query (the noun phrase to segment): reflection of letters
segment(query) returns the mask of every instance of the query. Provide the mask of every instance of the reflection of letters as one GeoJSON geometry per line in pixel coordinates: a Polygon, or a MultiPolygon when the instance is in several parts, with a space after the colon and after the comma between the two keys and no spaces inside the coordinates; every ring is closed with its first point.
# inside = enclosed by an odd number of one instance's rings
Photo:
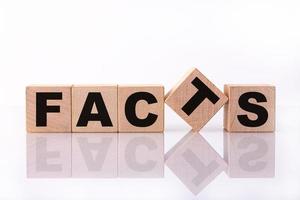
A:
{"type": "Polygon", "coordinates": [[[78,178],[110,178],[117,177],[117,133],[107,133],[103,134],[93,133],[78,133],[72,135],[72,176],[78,178]]]}
{"type": "Polygon", "coordinates": [[[119,177],[134,178],[154,178],[163,177],[164,171],[164,140],[163,142],[164,135],[160,133],[123,133],[119,134],[118,157],[118,173],[119,177]]]}
{"type": "Polygon", "coordinates": [[[67,134],[57,133],[59,134],[51,133],[52,134],[45,133],[41,134],[37,133],[38,134],[27,134],[27,177],[32,178],[56,178],[71,177],[71,134],[67,134]]]}
{"type": "Polygon", "coordinates": [[[231,134],[224,131],[224,157],[228,163],[228,168],[227,173],[229,177],[236,178],[259,178],[274,177],[275,171],[275,133],[237,133],[231,134]]]}
{"type": "Polygon", "coordinates": [[[60,152],[58,151],[48,151],[47,148],[47,139],[44,137],[40,137],[36,138],[36,171],[44,171],[53,172],[62,171],[62,167],[61,164],[49,164],[48,161],[49,159],[54,158],[59,158],[60,156],[60,152]]]}
{"type": "Polygon", "coordinates": [[[262,157],[267,154],[268,150],[268,146],[265,141],[257,137],[245,137],[239,142],[238,147],[240,149],[247,149],[252,145],[256,146],[255,150],[250,152],[245,153],[239,158],[239,162],[240,166],[243,170],[250,171],[258,171],[264,169],[266,166],[266,161],[254,161],[262,157]]]}
{"type": "Polygon", "coordinates": [[[87,167],[89,171],[97,171],[102,169],[104,161],[107,155],[108,151],[109,148],[112,142],[112,138],[103,138],[100,143],[90,143],[87,138],[79,138],[77,139],[81,150],[81,152],[85,161],[87,167]],[[91,151],[95,151],[95,158],[93,158],[93,152],[91,151]]]}
{"type": "Polygon", "coordinates": [[[165,157],[165,163],[170,169],[186,186],[193,194],[197,194],[219,175],[222,171],[226,169],[227,165],[220,155],[219,155],[199,133],[191,131],[185,136],[172,148],[168,151],[165,157]]]}
{"type": "Polygon", "coordinates": [[[138,147],[142,147],[140,146],[146,147],[149,151],[153,150],[157,148],[157,146],[155,142],[149,138],[145,137],[138,137],[131,140],[126,147],[125,154],[125,159],[129,167],[137,171],[148,171],[154,168],[156,164],[156,162],[148,159],[147,161],[143,163],[137,160],[137,156],[136,155],[138,147]]]}
{"type": "Polygon", "coordinates": [[[182,155],[184,158],[193,168],[195,170],[199,173],[198,174],[192,181],[195,185],[198,185],[211,174],[216,170],[219,166],[215,160],[211,161],[208,165],[206,165],[199,159],[195,153],[194,153],[189,149],[187,149],[182,155]]]}

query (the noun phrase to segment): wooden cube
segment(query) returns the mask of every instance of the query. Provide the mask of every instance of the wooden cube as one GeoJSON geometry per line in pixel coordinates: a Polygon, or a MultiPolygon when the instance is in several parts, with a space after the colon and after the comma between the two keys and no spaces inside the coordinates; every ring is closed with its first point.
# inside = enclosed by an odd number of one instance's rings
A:
{"type": "Polygon", "coordinates": [[[119,132],[163,132],[164,128],[164,87],[160,85],[122,85],[118,87],[118,116],[119,132]]]}
{"type": "Polygon", "coordinates": [[[101,133],[110,132],[118,132],[117,113],[118,112],[117,105],[117,85],[103,85],[83,86],[77,85],[72,87],[72,132],[103,132],[101,133]]]}
{"type": "Polygon", "coordinates": [[[231,134],[227,132],[224,132],[224,159],[228,164],[227,173],[229,177],[234,178],[263,178],[274,177],[275,173],[275,134],[271,133],[239,133],[231,134]]]}
{"type": "Polygon", "coordinates": [[[196,68],[192,68],[167,94],[165,100],[166,104],[170,106],[174,111],[190,125],[194,131],[199,131],[218,111],[228,100],[226,96],[196,68]]]}
{"type": "Polygon", "coordinates": [[[169,150],[165,156],[165,163],[171,170],[193,194],[197,195],[201,191],[211,182],[222,172],[226,169],[227,165],[220,155],[216,152],[202,136],[198,133],[190,132],[185,136],[170,150],[169,150]]]}
{"type": "Polygon", "coordinates": [[[27,131],[32,133],[37,132],[71,132],[71,86],[30,86],[26,88],[26,111],[27,127],[27,131]]]}
{"type": "Polygon", "coordinates": [[[275,86],[267,85],[242,85],[230,84],[224,86],[224,90],[229,99],[228,103],[225,105],[224,112],[224,128],[229,132],[271,132],[275,131],[275,86]]]}

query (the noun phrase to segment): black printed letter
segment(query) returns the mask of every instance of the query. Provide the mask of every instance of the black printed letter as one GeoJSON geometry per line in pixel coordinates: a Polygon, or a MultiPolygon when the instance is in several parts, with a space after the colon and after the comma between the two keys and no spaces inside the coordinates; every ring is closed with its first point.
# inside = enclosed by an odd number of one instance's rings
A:
{"type": "Polygon", "coordinates": [[[47,126],[47,113],[54,112],[60,112],[60,106],[47,106],[47,100],[61,100],[62,98],[62,93],[60,92],[56,93],[58,92],[37,92],[36,95],[36,126],[39,127],[47,126]]]}
{"type": "Polygon", "coordinates": [[[157,103],[157,99],[151,93],[145,92],[136,92],[128,97],[125,104],[125,114],[128,121],[133,125],[139,127],[145,127],[150,126],[153,124],[154,124],[158,117],[156,114],[150,113],[149,113],[147,117],[143,119],[138,118],[135,111],[136,105],[136,103],[140,100],[144,100],[149,104],[157,103]]]}
{"type": "Polygon", "coordinates": [[[248,92],[241,95],[238,102],[240,107],[244,110],[250,112],[254,113],[257,115],[257,119],[255,120],[251,120],[246,116],[248,115],[239,115],[237,116],[240,123],[245,126],[250,127],[258,127],[264,125],[268,118],[268,111],[263,107],[262,106],[250,103],[249,100],[250,98],[254,98],[258,103],[261,102],[267,102],[267,100],[265,96],[261,93],[257,92],[248,92]]]}
{"type": "Polygon", "coordinates": [[[182,110],[188,115],[189,115],[203,102],[206,98],[210,100],[213,104],[216,104],[220,98],[207,87],[200,79],[196,77],[192,82],[192,83],[198,90],[196,94],[182,107],[182,110]]]}
{"type": "Polygon", "coordinates": [[[98,93],[88,93],[88,95],[84,105],[78,121],[76,126],[78,127],[81,126],[87,126],[88,122],[91,121],[100,121],[103,127],[104,126],[113,126],[107,110],[103,99],[101,93],[97,92],[98,93]],[[95,103],[98,113],[92,113],[93,106],[95,103]],[[100,110],[101,112],[101,113],[99,112],[100,110]]]}

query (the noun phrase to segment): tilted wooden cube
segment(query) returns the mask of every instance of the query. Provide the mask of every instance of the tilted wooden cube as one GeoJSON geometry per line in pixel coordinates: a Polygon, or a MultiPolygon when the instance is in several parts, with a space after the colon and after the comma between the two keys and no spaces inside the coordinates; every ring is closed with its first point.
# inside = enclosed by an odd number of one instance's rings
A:
{"type": "Polygon", "coordinates": [[[42,132],[66,132],[71,133],[71,86],[28,86],[26,89],[26,111],[27,127],[27,131],[31,133],[42,132]]]}
{"type": "Polygon", "coordinates": [[[224,111],[224,128],[229,132],[275,132],[275,86],[269,85],[247,85],[229,84],[224,86],[224,92],[229,98],[228,102],[225,106],[224,111]]]}
{"type": "Polygon", "coordinates": [[[118,85],[118,120],[119,132],[163,132],[164,128],[164,87],[160,85],[118,85]]]}
{"type": "Polygon", "coordinates": [[[117,114],[118,110],[117,99],[117,85],[94,85],[86,86],[80,85],[76,85],[72,87],[72,132],[95,132],[99,133],[112,132],[118,132],[118,125],[117,114]]]}
{"type": "Polygon", "coordinates": [[[165,98],[165,103],[168,105],[182,118],[192,127],[194,131],[199,131],[220,109],[227,101],[227,97],[211,82],[196,68],[192,68],[167,94],[165,98]]]}

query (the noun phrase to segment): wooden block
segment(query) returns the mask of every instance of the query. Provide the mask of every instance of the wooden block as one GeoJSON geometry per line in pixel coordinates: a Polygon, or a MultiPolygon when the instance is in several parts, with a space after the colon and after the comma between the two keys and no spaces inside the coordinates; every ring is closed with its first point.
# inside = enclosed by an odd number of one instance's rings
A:
{"type": "Polygon", "coordinates": [[[165,156],[165,163],[171,170],[183,183],[190,191],[196,195],[202,190],[211,182],[223,171],[226,169],[227,165],[221,157],[208,143],[199,133],[190,132],[179,141],[165,156]]]}
{"type": "Polygon", "coordinates": [[[226,96],[211,82],[199,71],[196,68],[192,68],[167,94],[165,100],[166,104],[168,105],[182,118],[192,127],[194,131],[199,131],[218,111],[228,100],[226,96]]]}
{"type": "Polygon", "coordinates": [[[224,127],[227,131],[232,132],[271,132],[275,131],[275,86],[267,85],[225,85],[224,88],[225,94],[228,96],[229,100],[224,109],[224,127]]]}
{"type": "Polygon", "coordinates": [[[40,134],[27,134],[27,178],[62,178],[71,177],[71,134],[57,133],[44,133],[40,134]]]}
{"type": "Polygon", "coordinates": [[[72,87],[72,132],[103,132],[101,133],[110,132],[118,132],[117,115],[118,110],[117,107],[117,85],[103,85],[83,86],[77,85],[72,87]]]}
{"type": "Polygon", "coordinates": [[[133,134],[129,133],[123,133],[119,135],[118,158],[118,171],[119,177],[128,178],[160,178],[164,176],[164,134],[156,133],[137,133],[133,134]]]}
{"type": "Polygon", "coordinates": [[[275,171],[275,134],[271,133],[239,133],[231,134],[227,132],[224,132],[224,159],[228,164],[227,173],[229,177],[236,178],[263,178],[274,177],[275,171]]]}
{"type": "Polygon", "coordinates": [[[117,177],[117,158],[118,134],[116,133],[96,134],[98,133],[80,133],[72,135],[72,178],[112,178],[117,177]]]}
{"type": "Polygon", "coordinates": [[[118,116],[119,132],[163,132],[164,128],[164,87],[160,85],[122,85],[118,87],[118,116]]]}
{"type": "Polygon", "coordinates": [[[26,111],[27,127],[27,131],[32,133],[37,132],[71,132],[71,86],[30,86],[26,88],[26,111]]]}

